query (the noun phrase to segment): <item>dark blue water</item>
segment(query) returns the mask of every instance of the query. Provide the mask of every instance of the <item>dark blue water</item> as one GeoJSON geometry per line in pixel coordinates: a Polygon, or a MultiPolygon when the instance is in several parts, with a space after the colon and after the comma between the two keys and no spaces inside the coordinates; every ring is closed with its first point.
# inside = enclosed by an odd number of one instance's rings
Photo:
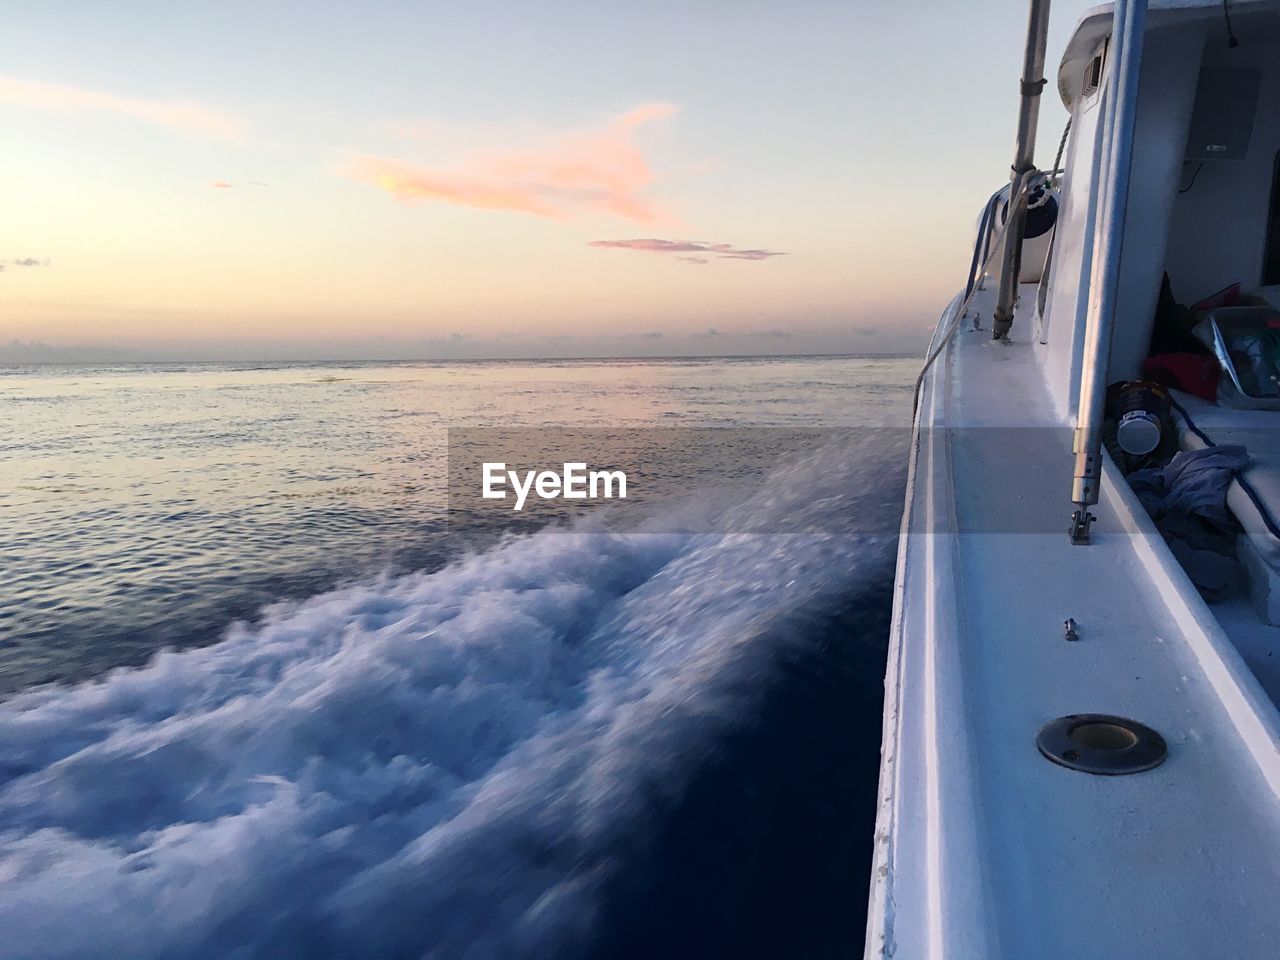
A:
{"type": "Polygon", "coordinates": [[[1,956],[847,956],[861,945],[873,815],[892,557],[905,463],[902,449],[837,443],[764,466],[760,484],[712,496],[696,490],[663,510],[696,518],[697,535],[607,529],[592,522],[502,539],[443,528],[446,426],[843,426],[904,420],[914,362],[836,358],[766,361],[42,369],[4,371],[0,397],[17,429],[0,437],[6,474],[0,501],[8,582],[0,629],[0,675],[12,696],[0,705],[1,956]]]}
{"type": "Polygon", "coordinates": [[[662,956],[847,958],[861,955],[868,893],[879,758],[884,661],[891,609],[892,574],[887,568],[871,576],[842,603],[822,611],[799,614],[777,629],[805,635],[806,646],[780,656],[769,690],[753,718],[728,735],[670,803],[655,790],[653,830],[622,853],[632,870],[617,875],[605,894],[606,918],[583,953],[592,957],[645,958],[662,956]]]}

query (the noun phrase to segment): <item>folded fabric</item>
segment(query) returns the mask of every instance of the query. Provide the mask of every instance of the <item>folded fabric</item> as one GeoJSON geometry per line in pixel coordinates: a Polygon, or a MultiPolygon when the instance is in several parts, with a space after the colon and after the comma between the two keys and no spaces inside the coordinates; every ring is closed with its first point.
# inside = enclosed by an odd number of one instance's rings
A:
{"type": "Polygon", "coordinates": [[[1135,471],[1127,478],[1137,497],[1152,517],[1158,521],[1174,513],[1195,515],[1216,523],[1231,524],[1231,518],[1226,508],[1227,489],[1235,474],[1249,464],[1247,449],[1240,445],[1221,445],[1176,453],[1166,465],[1135,471]]]}
{"type": "Polygon", "coordinates": [[[1230,596],[1239,577],[1235,552],[1235,537],[1238,525],[1226,506],[1227,490],[1235,474],[1249,464],[1246,448],[1239,445],[1224,445],[1177,453],[1163,466],[1137,470],[1127,476],[1132,488],[1192,581],[1207,600],[1214,601],[1230,596]]]}

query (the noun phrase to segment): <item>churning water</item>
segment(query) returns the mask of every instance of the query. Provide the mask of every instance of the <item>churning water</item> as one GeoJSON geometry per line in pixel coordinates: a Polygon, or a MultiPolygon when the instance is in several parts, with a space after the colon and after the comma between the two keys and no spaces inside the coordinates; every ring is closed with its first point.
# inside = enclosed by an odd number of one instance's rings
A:
{"type": "Polygon", "coordinates": [[[847,436],[767,466],[762,482],[712,496],[695,491],[663,509],[661,531],[682,511],[701,534],[616,530],[586,516],[563,528],[485,542],[443,529],[444,425],[837,426],[906,421],[914,361],[835,358],[790,360],[147,368],[10,370],[0,377],[0,401],[13,410],[0,512],[6,553],[0,668],[11,692],[0,711],[0,957],[458,957],[847,956],[861,945],[880,733],[880,694],[906,447],[878,431],[874,445],[847,436]]]}

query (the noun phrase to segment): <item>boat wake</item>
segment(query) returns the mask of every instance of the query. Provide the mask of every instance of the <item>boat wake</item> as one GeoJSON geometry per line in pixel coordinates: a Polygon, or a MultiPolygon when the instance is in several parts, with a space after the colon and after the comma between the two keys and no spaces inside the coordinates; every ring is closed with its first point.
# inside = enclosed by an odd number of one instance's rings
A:
{"type": "MultiPolygon", "coordinates": [[[[772,742],[795,735],[802,744],[772,753],[804,755],[814,729],[783,730],[779,702],[809,703],[823,682],[829,704],[851,695],[832,680],[857,643],[873,650],[859,690],[876,725],[857,734],[872,745],[870,781],[873,793],[886,600],[867,617],[859,603],[869,589],[884,590],[900,513],[904,451],[880,435],[875,449],[834,445],[777,467],[764,485],[731,498],[691,497],[680,506],[717,534],[609,532],[589,519],[570,530],[544,530],[459,559],[441,571],[370,582],[268,610],[260,624],[235,627],[214,647],[157,655],[149,665],[75,687],[36,690],[0,705],[0,957],[342,956],[541,957],[627,953],[618,943],[622,912],[655,907],[653,883],[682,891],[678,830],[687,830],[694,806],[713,845],[716,821],[755,808],[741,777],[725,776],[727,751],[747,749],[743,734],[772,716],[772,742]],[[794,522],[795,534],[751,534],[762,518],[794,522]],[[803,695],[782,695],[800,671],[811,679],[803,695]]],[[[832,789],[848,754],[821,757],[814,758],[803,797],[832,789]]],[[[752,823],[759,849],[768,849],[770,824],[752,823]]],[[[826,743],[842,744],[852,730],[818,730],[826,743]]],[[[866,864],[842,865],[856,892],[866,864]]],[[[767,768],[753,779],[775,785],[788,771],[767,768]]],[[[773,826],[792,831],[814,827],[798,822],[773,826]]]]}

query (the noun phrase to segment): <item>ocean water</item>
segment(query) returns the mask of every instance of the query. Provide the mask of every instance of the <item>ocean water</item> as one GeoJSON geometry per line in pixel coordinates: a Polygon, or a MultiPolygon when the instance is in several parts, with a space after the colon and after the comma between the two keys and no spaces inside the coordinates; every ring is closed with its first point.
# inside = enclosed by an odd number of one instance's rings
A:
{"type": "Polygon", "coordinates": [[[854,428],[907,423],[916,359],[782,358],[744,360],[345,364],[219,364],[0,368],[0,546],[4,579],[0,643],[0,957],[459,957],[848,956],[860,950],[872,832],[892,566],[905,470],[905,433],[840,429],[825,443],[760,464],[757,480],[730,488],[690,489],[619,528],[592,514],[517,534],[470,527],[448,511],[447,428],[854,428]],[[701,532],[672,534],[673,515],[701,532]]]}

